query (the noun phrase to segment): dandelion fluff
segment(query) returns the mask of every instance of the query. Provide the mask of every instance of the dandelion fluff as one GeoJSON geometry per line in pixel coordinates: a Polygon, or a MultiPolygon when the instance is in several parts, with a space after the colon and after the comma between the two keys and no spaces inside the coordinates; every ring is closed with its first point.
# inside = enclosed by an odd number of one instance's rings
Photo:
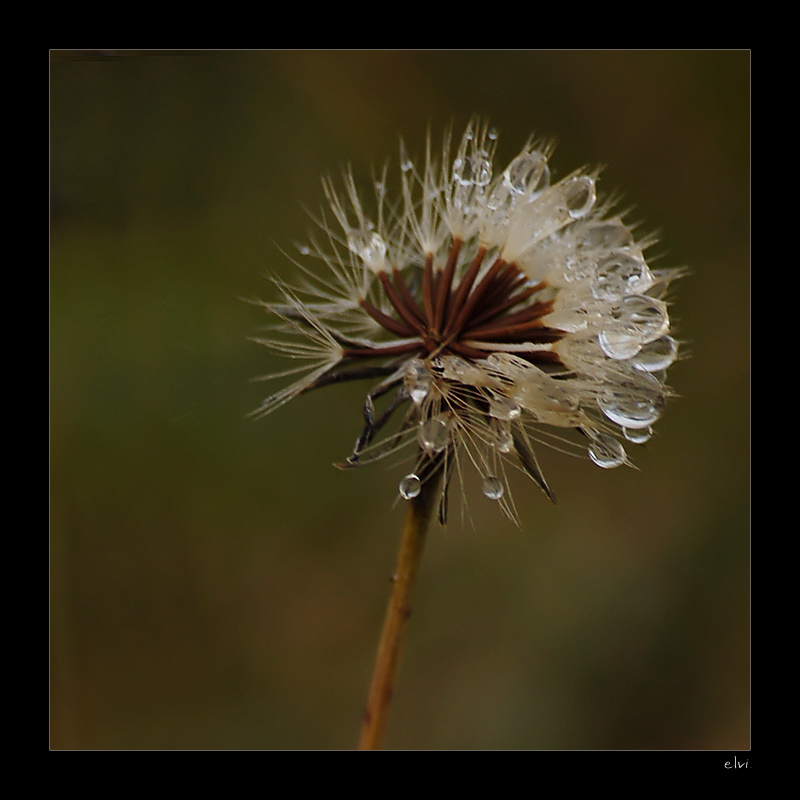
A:
{"type": "Polygon", "coordinates": [[[553,147],[531,139],[506,167],[493,164],[497,135],[476,118],[453,149],[449,133],[439,150],[429,138],[422,163],[414,163],[401,144],[398,197],[389,199],[386,169],[374,183],[371,204],[362,195],[350,170],[339,182],[324,180],[327,203],[317,221],[323,234],[302,250],[316,265],[302,265],[303,282],[293,287],[281,286],[284,302],[264,305],[271,318],[271,331],[260,342],[295,362],[267,379],[295,374],[296,380],[267,399],[255,413],[268,414],[301,393],[327,384],[351,380],[371,380],[362,411],[365,425],[343,467],[354,467],[394,453],[414,453],[397,483],[401,498],[414,499],[429,478],[444,469],[438,517],[444,523],[451,478],[462,479],[462,465],[476,467],[485,496],[515,517],[504,464],[518,466],[552,498],[532,445],[550,439],[558,450],[576,448],[563,435],[573,430],[586,459],[607,470],[630,462],[625,447],[647,441],[671,394],[663,376],[679,354],[664,293],[679,271],[652,268],[644,254],[653,241],[642,240],[598,192],[599,172],[579,170],[554,183],[549,165],[553,147]]]}

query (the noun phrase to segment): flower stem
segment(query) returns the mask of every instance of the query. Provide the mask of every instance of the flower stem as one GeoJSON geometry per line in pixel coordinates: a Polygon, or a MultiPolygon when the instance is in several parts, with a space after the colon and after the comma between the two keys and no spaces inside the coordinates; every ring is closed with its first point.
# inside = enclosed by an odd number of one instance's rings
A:
{"type": "Polygon", "coordinates": [[[359,749],[364,750],[380,749],[385,730],[396,681],[402,649],[411,612],[411,599],[421,559],[422,552],[441,476],[438,470],[422,486],[420,494],[409,501],[403,529],[397,565],[393,578],[393,584],[380,641],[367,703],[364,714],[359,749]]]}

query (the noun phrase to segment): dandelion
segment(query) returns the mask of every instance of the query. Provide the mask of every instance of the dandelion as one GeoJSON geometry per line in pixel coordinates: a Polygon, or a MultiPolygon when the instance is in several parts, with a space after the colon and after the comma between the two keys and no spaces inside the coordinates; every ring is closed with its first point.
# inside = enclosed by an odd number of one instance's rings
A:
{"type": "Polygon", "coordinates": [[[301,251],[322,261],[322,271],[303,265],[304,283],[280,287],[283,302],[265,304],[276,322],[263,344],[301,364],[269,378],[299,374],[297,381],[266,399],[256,413],[266,414],[303,392],[328,384],[357,379],[380,379],[367,393],[363,412],[366,423],[343,467],[354,467],[410,449],[414,467],[399,481],[399,495],[409,500],[441,469],[439,517],[445,523],[450,480],[472,466],[480,475],[484,493],[516,519],[508,481],[508,466],[521,468],[554,500],[536,459],[534,441],[587,455],[598,467],[611,468],[628,463],[625,444],[646,442],[670,392],[664,383],[664,371],[678,356],[664,294],[676,271],[651,269],[643,253],[653,239],[636,240],[633,230],[596,194],[597,172],[578,171],[555,183],[550,182],[550,145],[529,141],[503,172],[494,172],[495,133],[476,121],[469,126],[452,158],[447,135],[440,157],[435,159],[430,141],[421,170],[401,150],[400,201],[389,202],[385,172],[375,183],[375,202],[369,212],[348,171],[338,192],[331,180],[324,181],[330,211],[318,220],[323,236],[301,251]],[[393,417],[402,416],[398,430],[379,439],[393,417]],[[578,430],[582,445],[563,435],[578,430]],[[377,413],[378,398],[387,398],[385,409],[377,413]]]}
{"type": "MultiPolygon", "coordinates": [[[[626,446],[646,442],[670,395],[663,373],[678,356],[664,293],[678,271],[652,268],[644,254],[654,239],[637,237],[633,229],[597,191],[599,171],[579,170],[554,183],[549,170],[552,145],[531,139],[503,171],[495,171],[496,132],[476,118],[453,150],[449,134],[436,153],[429,137],[423,163],[412,162],[401,144],[398,198],[388,196],[386,167],[374,182],[374,197],[368,206],[348,169],[339,186],[330,178],[323,181],[328,206],[318,219],[319,233],[301,251],[301,282],[291,286],[278,281],[281,301],[264,304],[273,321],[261,343],[294,361],[296,366],[267,378],[294,376],[295,380],[266,399],[254,414],[263,416],[310,389],[350,380],[373,380],[363,405],[364,426],[342,468],[351,468],[396,455],[410,462],[398,484],[398,495],[410,503],[407,526],[420,541],[434,505],[441,524],[447,521],[449,492],[467,473],[476,470],[484,494],[514,520],[518,519],[508,480],[512,467],[526,473],[552,501],[556,499],[540,468],[535,447],[540,443],[583,456],[606,470],[629,463],[626,446]]],[[[401,599],[396,614],[407,611],[401,599]]]]}

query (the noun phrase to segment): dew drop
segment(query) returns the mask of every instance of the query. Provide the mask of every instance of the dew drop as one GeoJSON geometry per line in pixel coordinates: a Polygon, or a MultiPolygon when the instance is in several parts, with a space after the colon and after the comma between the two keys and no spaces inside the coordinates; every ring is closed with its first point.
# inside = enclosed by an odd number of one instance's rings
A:
{"type": "Polygon", "coordinates": [[[407,173],[413,169],[413,162],[408,155],[407,151],[403,142],[401,142],[400,147],[400,165],[402,172],[407,173]]]}
{"type": "Polygon", "coordinates": [[[432,417],[424,422],[420,427],[418,433],[418,442],[423,449],[433,453],[438,453],[446,448],[449,438],[449,431],[450,427],[447,420],[442,417],[432,417]]]}
{"type": "Polygon", "coordinates": [[[625,451],[621,443],[609,434],[593,434],[594,440],[588,449],[588,453],[592,461],[597,465],[605,469],[615,468],[625,463],[626,459],[625,451]]]}
{"type": "Polygon", "coordinates": [[[483,481],[482,489],[485,496],[490,499],[495,500],[501,499],[504,493],[504,487],[502,482],[495,476],[487,476],[483,481]]]}
{"type": "Polygon", "coordinates": [[[634,333],[640,337],[644,344],[655,340],[664,334],[669,324],[669,320],[665,304],[661,301],[641,295],[633,295],[623,299],[620,305],[620,320],[634,333]]]}
{"type": "Polygon", "coordinates": [[[483,369],[458,357],[446,356],[440,359],[442,370],[442,374],[444,378],[466,384],[484,385],[487,380],[487,376],[483,369]]]}
{"type": "Polygon", "coordinates": [[[598,405],[607,418],[624,428],[636,430],[647,428],[657,421],[663,412],[665,404],[664,394],[658,381],[650,376],[645,375],[641,377],[650,379],[647,384],[639,385],[638,383],[626,382],[607,390],[605,394],[598,399],[598,405]]]}
{"type": "Polygon", "coordinates": [[[493,190],[487,199],[486,204],[489,209],[493,211],[497,211],[503,208],[503,206],[507,204],[511,195],[507,186],[501,183],[495,186],[493,190]]]}
{"type": "Polygon", "coordinates": [[[474,186],[481,187],[485,186],[491,181],[492,173],[491,160],[485,152],[479,151],[473,155],[456,158],[453,165],[453,176],[457,183],[465,187],[474,186]]]}
{"type": "Polygon", "coordinates": [[[607,329],[600,332],[598,336],[598,344],[605,355],[612,359],[619,360],[625,360],[634,357],[640,350],[642,346],[641,342],[639,338],[623,331],[611,329],[607,329]]]}
{"type": "Polygon", "coordinates": [[[623,428],[623,433],[626,439],[631,442],[637,444],[642,444],[648,441],[652,435],[652,428],[647,427],[640,429],[635,429],[623,428]]]}
{"type": "Polygon", "coordinates": [[[570,381],[557,381],[548,375],[531,369],[521,382],[516,395],[523,406],[541,423],[562,427],[569,427],[580,418],[580,403],[573,388],[569,386],[570,381]]]}
{"type": "Polygon", "coordinates": [[[631,359],[631,364],[637,369],[651,373],[666,369],[676,360],[678,347],[673,338],[667,335],[643,346],[637,355],[631,359]]]}
{"type": "Polygon", "coordinates": [[[589,214],[594,205],[596,197],[595,190],[595,183],[593,179],[585,175],[583,176],[577,176],[568,181],[564,188],[565,199],[569,216],[573,219],[579,219],[584,217],[589,214]]]}
{"type": "Polygon", "coordinates": [[[466,159],[458,156],[453,163],[453,177],[456,181],[458,183],[464,186],[470,185],[470,181],[468,176],[465,177],[465,165],[466,159]]]}
{"type": "Polygon", "coordinates": [[[596,265],[594,261],[579,254],[568,253],[564,258],[563,267],[563,274],[564,278],[567,283],[584,280],[590,277],[594,272],[596,265]]]}
{"type": "Polygon", "coordinates": [[[433,376],[421,359],[412,359],[406,367],[404,379],[406,388],[411,398],[415,405],[420,405],[428,395],[432,384],[433,376]]]}
{"type": "Polygon", "coordinates": [[[586,246],[610,249],[628,247],[634,244],[633,235],[628,227],[618,220],[608,220],[592,226],[585,232],[583,242],[586,246]]]}
{"type": "Polygon", "coordinates": [[[494,436],[495,440],[494,444],[496,448],[500,453],[507,454],[513,451],[515,446],[514,439],[509,422],[495,419],[493,420],[494,436]]]}
{"type": "Polygon", "coordinates": [[[416,474],[411,473],[407,475],[400,481],[399,488],[399,492],[404,499],[412,499],[420,494],[421,488],[421,484],[420,480],[416,474]]]}
{"type": "Polygon", "coordinates": [[[478,186],[482,187],[488,185],[492,178],[492,165],[491,160],[484,152],[478,156],[475,156],[475,162],[473,166],[474,174],[474,183],[478,186]]]}
{"type": "Polygon", "coordinates": [[[605,354],[614,359],[628,359],[636,355],[644,345],[661,337],[667,330],[669,322],[665,304],[661,301],[643,295],[631,295],[624,298],[608,310],[608,322],[599,335],[598,340],[601,348],[605,354]]]}
{"type": "Polygon", "coordinates": [[[373,232],[369,230],[357,230],[351,232],[348,238],[348,245],[351,251],[363,259],[368,266],[377,267],[383,266],[387,250],[386,244],[382,237],[377,232],[373,232]]]}
{"type": "Polygon", "coordinates": [[[588,327],[589,322],[589,318],[586,310],[582,308],[570,308],[556,311],[546,316],[547,326],[572,333],[584,330],[588,327]]]}
{"type": "Polygon", "coordinates": [[[505,172],[503,178],[505,185],[516,195],[532,193],[547,186],[549,182],[549,171],[546,158],[542,153],[535,151],[530,153],[522,153],[511,162],[505,172]]]}
{"type": "Polygon", "coordinates": [[[489,401],[489,413],[491,417],[500,420],[506,420],[511,421],[519,418],[521,414],[521,409],[519,405],[509,398],[501,396],[499,397],[492,397],[489,401]]]}
{"type": "Polygon", "coordinates": [[[653,282],[652,276],[648,267],[644,260],[623,251],[618,251],[602,259],[598,264],[597,269],[592,279],[591,290],[594,296],[599,299],[613,301],[630,294],[640,294],[648,290],[653,282]]]}

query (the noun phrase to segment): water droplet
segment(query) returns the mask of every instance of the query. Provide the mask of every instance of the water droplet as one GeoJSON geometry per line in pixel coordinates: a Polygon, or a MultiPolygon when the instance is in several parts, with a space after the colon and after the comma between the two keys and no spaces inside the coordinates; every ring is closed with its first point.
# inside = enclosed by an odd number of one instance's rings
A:
{"type": "Polygon", "coordinates": [[[595,261],[584,256],[580,253],[566,253],[563,262],[563,277],[567,283],[584,280],[591,277],[596,267],[595,261]]]}
{"type": "Polygon", "coordinates": [[[460,185],[470,185],[470,180],[464,177],[466,159],[458,156],[453,163],[453,177],[460,185]]]}
{"type": "Polygon", "coordinates": [[[407,475],[400,481],[399,488],[399,492],[404,499],[412,499],[420,494],[421,488],[421,482],[417,475],[412,473],[407,475]]]}
{"type": "Polygon", "coordinates": [[[502,396],[496,396],[489,399],[489,415],[495,419],[511,421],[519,418],[521,414],[521,409],[519,405],[509,398],[502,396]]]}
{"type": "MultiPolygon", "coordinates": [[[[497,211],[503,208],[503,206],[507,204],[511,195],[507,186],[501,183],[495,186],[486,201],[487,207],[493,211],[497,211]]],[[[504,215],[509,212],[504,211],[504,215]]]]}
{"type": "Polygon", "coordinates": [[[649,378],[648,383],[625,382],[607,390],[598,400],[598,405],[607,418],[624,428],[636,430],[646,428],[656,422],[663,412],[665,405],[664,393],[658,381],[650,376],[643,375],[642,378],[649,378]]]}
{"type": "Polygon", "coordinates": [[[599,262],[592,280],[591,289],[594,296],[599,299],[613,301],[630,294],[640,294],[648,290],[653,282],[652,276],[648,267],[644,260],[623,251],[618,251],[604,258],[599,262]]]}
{"type": "Polygon", "coordinates": [[[598,336],[598,344],[605,355],[612,359],[619,360],[625,360],[633,357],[638,353],[641,348],[642,344],[639,338],[623,331],[611,329],[607,329],[600,332],[598,336]]]}
{"type": "Polygon", "coordinates": [[[583,175],[574,177],[567,182],[564,187],[564,195],[569,216],[573,219],[579,219],[584,217],[589,214],[594,205],[596,197],[594,180],[588,176],[583,175]]]}
{"type": "Polygon", "coordinates": [[[505,454],[511,453],[515,449],[514,439],[509,421],[494,419],[493,424],[495,441],[494,445],[499,452],[505,454]]]}
{"type": "Polygon", "coordinates": [[[348,245],[351,251],[363,259],[368,266],[382,268],[385,264],[385,259],[387,248],[385,241],[377,232],[373,232],[368,230],[356,230],[351,232],[348,238],[348,245]]]}
{"type": "Polygon", "coordinates": [[[633,235],[628,227],[618,220],[609,220],[593,225],[586,230],[583,242],[586,246],[607,249],[612,249],[628,247],[634,244],[633,235]]]}
{"type": "Polygon", "coordinates": [[[652,435],[652,428],[648,427],[647,428],[635,429],[623,428],[623,433],[626,439],[631,442],[637,444],[642,444],[648,441],[652,435]]]}
{"type": "Polygon", "coordinates": [[[485,152],[478,151],[473,155],[456,158],[453,165],[453,177],[460,185],[466,187],[471,186],[484,187],[491,181],[492,173],[491,160],[485,152]]]}
{"type": "Polygon", "coordinates": [[[521,382],[516,395],[520,403],[541,423],[562,427],[569,427],[576,423],[580,416],[580,404],[569,381],[557,381],[545,374],[531,368],[521,382]]]}
{"type": "Polygon", "coordinates": [[[651,373],[667,369],[674,361],[677,356],[678,347],[674,339],[667,335],[643,346],[637,355],[631,359],[631,364],[637,369],[651,373]]]}
{"type": "Polygon", "coordinates": [[[665,304],[661,301],[646,296],[632,295],[624,298],[607,311],[608,321],[597,339],[603,352],[611,358],[620,360],[631,358],[639,352],[643,345],[661,337],[669,326],[669,320],[665,304]]]}
{"type": "Polygon", "coordinates": [[[503,177],[505,185],[515,194],[520,195],[535,192],[546,187],[549,183],[549,171],[546,158],[542,153],[536,151],[529,153],[522,153],[511,162],[505,172],[503,177]]]}
{"type": "Polygon", "coordinates": [[[450,427],[449,422],[446,418],[439,416],[437,417],[432,417],[424,422],[419,428],[418,433],[418,441],[421,447],[426,450],[433,453],[440,452],[445,449],[448,443],[450,427]]]}
{"type": "Polygon", "coordinates": [[[474,183],[478,186],[485,186],[489,184],[492,178],[492,166],[491,159],[484,153],[479,156],[474,156],[475,162],[473,165],[474,175],[474,183]]]}
{"type": "Polygon", "coordinates": [[[623,299],[620,305],[620,320],[629,327],[630,331],[640,337],[644,344],[655,340],[664,334],[669,324],[669,320],[665,304],[661,301],[646,296],[634,295],[623,299]]]}
{"type": "Polygon", "coordinates": [[[582,308],[570,308],[556,311],[546,316],[547,326],[572,333],[584,330],[588,327],[589,322],[589,318],[586,310],[582,308]]]}
{"type": "Polygon", "coordinates": [[[588,449],[588,453],[592,461],[597,465],[605,469],[615,468],[625,463],[626,459],[625,451],[621,443],[613,437],[607,434],[597,433],[593,433],[594,440],[588,449]]]}
{"type": "Polygon", "coordinates": [[[495,476],[487,476],[483,481],[482,491],[486,497],[493,500],[497,500],[501,499],[504,493],[504,487],[502,482],[495,476]]]}
{"type": "Polygon", "coordinates": [[[430,390],[433,378],[432,374],[420,359],[412,359],[406,367],[404,379],[406,388],[412,400],[416,405],[420,405],[427,396],[430,390]]]}
{"type": "Polygon", "coordinates": [[[446,379],[467,384],[484,385],[487,380],[487,375],[483,369],[458,357],[450,356],[445,356],[440,359],[440,363],[442,368],[442,376],[446,379]]]}
{"type": "Polygon", "coordinates": [[[408,155],[406,148],[403,142],[401,140],[400,147],[400,167],[403,172],[408,172],[413,169],[413,162],[408,155]]]}

